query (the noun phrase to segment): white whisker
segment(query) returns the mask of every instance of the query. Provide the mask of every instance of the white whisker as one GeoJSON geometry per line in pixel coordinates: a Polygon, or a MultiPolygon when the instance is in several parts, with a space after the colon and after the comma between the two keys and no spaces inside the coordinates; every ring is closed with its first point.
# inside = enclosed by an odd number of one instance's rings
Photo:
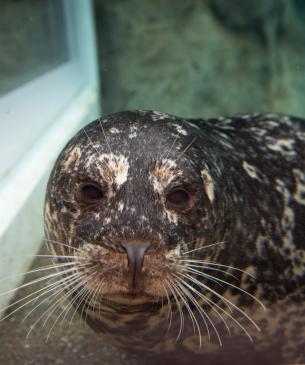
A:
{"type": "MultiPolygon", "coordinates": [[[[37,308],[45,302],[50,300],[50,299],[54,300],[60,294],[72,285],[73,286],[75,282],[79,282],[79,277],[78,273],[75,273],[73,278],[68,282],[64,282],[62,287],[57,288],[56,292],[52,294],[45,299],[41,302],[38,304],[37,308]]],[[[54,303],[45,311],[40,316],[34,323],[31,327],[27,334],[26,338],[29,338],[30,334],[32,331],[43,317],[48,313],[48,315],[42,326],[43,327],[44,327],[47,321],[53,312],[53,309],[51,312],[51,310],[55,305],[55,309],[58,301],[54,303]]],[[[60,301],[66,297],[64,296],[60,298],[60,301]]],[[[70,292],[70,291],[71,290],[67,291],[70,292]]],[[[36,308],[37,307],[33,308],[36,309],[36,308]]]]}
{"type": "Polygon", "coordinates": [[[72,322],[75,315],[79,309],[82,303],[83,303],[82,312],[81,310],[80,317],[82,317],[84,307],[85,303],[85,299],[90,295],[90,292],[88,288],[84,284],[89,281],[89,278],[95,277],[93,276],[97,274],[97,271],[95,271],[88,276],[88,281],[87,279],[85,283],[83,281],[83,287],[78,294],[74,297],[72,302],[70,303],[72,304],[77,303],[75,307],[75,309],[70,320],[70,326],[72,322]],[[80,299],[78,303],[77,304],[78,299],[80,299]]]}
{"type": "Polygon", "coordinates": [[[225,243],[227,241],[219,241],[221,242],[217,242],[212,244],[205,245],[202,247],[196,248],[185,252],[181,255],[183,256],[190,253],[201,250],[217,245],[225,243]]]}
{"type": "MultiPolygon", "coordinates": [[[[57,308],[58,307],[72,294],[78,289],[79,285],[83,284],[84,282],[87,283],[89,279],[89,277],[86,277],[85,281],[82,281],[82,277],[86,275],[87,274],[83,274],[83,275],[78,277],[78,284],[70,289],[68,291],[66,294],[53,304],[51,308],[49,308],[49,313],[43,324],[44,327],[45,325],[51,316],[57,308]]],[[[64,309],[60,311],[60,312],[50,329],[47,336],[46,340],[48,341],[49,338],[53,329],[57,323],[58,321],[65,311],[65,307],[64,309]]],[[[73,282],[72,286],[74,284],[73,282]]]]}
{"type": "MultiPolygon", "coordinates": [[[[185,281],[183,279],[181,283],[182,284],[186,286],[192,291],[196,294],[213,310],[214,310],[223,322],[229,334],[231,334],[229,327],[226,321],[222,315],[214,308],[215,303],[209,299],[199,292],[185,281]]],[[[221,345],[220,336],[217,329],[214,324],[206,313],[204,310],[204,312],[207,318],[211,324],[219,340],[220,345],[221,345]]]]}
{"type": "Polygon", "coordinates": [[[99,119],[99,123],[104,136],[105,140],[110,152],[110,154],[113,154],[108,140],[105,133],[104,129],[102,125],[101,120],[102,119],[98,118],[99,119]]]}
{"type": "Polygon", "coordinates": [[[26,272],[20,273],[13,275],[8,276],[10,277],[5,277],[0,279],[0,282],[6,280],[7,280],[13,277],[23,276],[38,272],[61,268],[75,265],[75,262],[69,262],[67,263],[55,265],[49,265],[44,267],[40,267],[36,269],[31,270],[26,272]]]}
{"type": "Polygon", "coordinates": [[[53,240],[45,238],[44,237],[43,241],[54,243],[68,248],[73,250],[82,252],[82,250],[80,249],[67,244],[63,243],[53,240]]]}
{"type": "MultiPolygon", "coordinates": [[[[213,267],[209,267],[194,265],[187,265],[187,270],[189,269],[193,272],[199,275],[207,278],[207,277],[203,271],[200,271],[193,268],[199,268],[202,270],[208,270],[220,272],[232,277],[237,280],[239,279],[233,274],[224,270],[218,269],[213,267]]],[[[216,278],[215,279],[216,281],[216,278]]]]}
{"type": "Polygon", "coordinates": [[[167,329],[167,333],[168,332],[171,326],[172,322],[172,315],[173,317],[171,302],[168,292],[166,289],[165,285],[162,282],[163,289],[165,293],[167,299],[168,307],[168,312],[167,317],[169,320],[169,324],[167,329]]]}
{"type": "MultiPolygon", "coordinates": [[[[48,286],[40,289],[12,303],[6,307],[2,309],[1,310],[0,312],[3,312],[28,298],[40,292],[43,292],[37,297],[35,297],[23,304],[7,315],[3,317],[2,317],[0,321],[2,321],[7,318],[11,316],[11,315],[27,305],[35,301],[40,297],[49,291],[46,291],[46,290],[53,286],[56,286],[69,279],[70,276],[68,276],[56,282],[51,284],[48,286]]],[[[71,274],[74,275],[76,274],[71,274]]]]}
{"type": "Polygon", "coordinates": [[[201,334],[200,327],[197,320],[192,311],[188,303],[188,301],[185,297],[181,288],[177,285],[176,284],[176,280],[175,283],[173,281],[172,284],[178,295],[179,295],[183,302],[190,316],[191,321],[193,326],[194,332],[195,334],[196,332],[195,327],[196,327],[198,332],[199,338],[199,346],[201,349],[202,345],[202,338],[201,334]]]}
{"type": "MultiPolygon", "coordinates": [[[[191,290],[195,292],[200,298],[208,303],[213,307],[215,306],[216,307],[221,311],[224,313],[247,335],[251,342],[253,341],[252,337],[251,336],[248,332],[232,315],[222,308],[216,303],[212,300],[208,298],[201,293],[197,290],[191,286],[190,285],[191,290]]],[[[225,320],[224,321],[224,322],[229,332],[230,332],[225,320]]],[[[225,300],[225,302],[227,306],[229,310],[230,308],[225,300]]],[[[220,315],[217,311],[216,312],[220,315]]]]}
{"type": "Polygon", "coordinates": [[[172,286],[172,282],[170,282],[166,280],[167,285],[169,288],[174,298],[179,312],[180,318],[180,326],[178,334],[176,338],[176,342],[179,339],[183,331],[184,327],[184,316],[183,311],[180,304],[175,292],[172,286]]]}
{"type": "Polygon", "coordinates": [[[232,266],[221,264],[215,262],[202,260],[191,259],[187,259],[182,257],[178,257],[179,261],[190,263],[200,264],[207,265],[223,267],[238,271],[243,273],[253,278],[254,279],[256,279],[255,276],[248,272],[238,268],[232,266]]]}
{"type": "Polygon", "coordinates": [[[193,272],[203,274],[201,275],[207,278],[207,279],[211,279],[213,278],[215,280],[225,284],[233,288],[238,290],[247,295],[253,299],[260,305],[261,305],[264,310],[266,310],[266,308],[264,304],[257,298],[253,295],[245,290],[227,281],[213,276],[212,275],[200,272],[197,270],[189,268],[189,270],[193,272]]]}
{"type": "Polygon", "coordinates": [[[89,141],[94,150],[96,151],[99,156],[100,153],[99,152],[95,147],[91,139],[85,129],[84,127],[83,130],[89,141]]]}
{"type": "MultiPolygon", "coordinates": [[[[22,286],[17,287],[2,293],[0,295],[1,296],[14,292],[20,289],[37,283],[48,279],[51,278],[66,274],[72,272],[76,270],[76,268],[70,268],[70,269],[59,271],[61,272],[56,272],[56,273],[45,276],[31,281],[21,285],[22,286]]],[[[1,309],[0,312],[1,312],[5,309],[1,309]]]]}
{"type": "Polygon", "coordinates": [[[174,161],[175,162],[177,162],[178,159],[182,157],[183,154],[186,153],[186,152],[191,146],[197,138],[196,136],[189,144],[182,152],[174,161]]]}
{"type": "Polygon", "coordinates": [[[254,326],[257,330],[258,331],[260,332],[260,328],[259,327],[253,319],[245,312],[233,303],[223,296],[214,290],[196,279],[190,275],[188,274],[183,274],[183,276],[184,276],[192,281],[199,286],[208,291],[212,293],[219,298],[224,300],[226,303],[230,305],[234,308],[239,312],[245,316],[254,326]]]}
{"type": "Polygon", "coordinates": [[[183,284],[185,284],[183,280],[182,282],[178,276],[176,276],[180,284],[179,285],[181,289],[182,290],[183,290],[188,297],[195,306],[198,312],[202,319],[207,330],[208,338],[210,341],[211,339],[210,331],[206,320],[206,318],[207,318],[216,332],[219,342],[220,346],[222,346],[222,343],[220,337],[216,328],[211,320],[207,314],[201,306],[197,303],[196,299],[183,284]]]}
{"type": "Polygon", "coordinates": [[[21,322],[22,323],[29,317],[30,317],[32,313],[44,303],[49,300],[55,295],[59,294],[66,289],[67,286],[71,285],[71,282],[78,280],[78,274],[76,273],[71,275],[70,275],[68,279],[65,281],[58,284],[60,285],[56,285],[48,290],[43,292],[44,293],[40,295],[34,300],[36,301],[37,300],[44,295],[48,294],[56,289],[56,292],[51,294],[51,295],[41,301],[33,308],[32,308],[30,312],[28,312],[21,322]]]}
{"type": "MultiPolygon", "coordinates": [[[[177,134],[169,150],[164,158],[162,158],[162,160],[166,160],[167,159],[175,144],[179,136],[178,134],[177,134]]],[[[160,157],[161,159],[161,156],[160,157]]]]}

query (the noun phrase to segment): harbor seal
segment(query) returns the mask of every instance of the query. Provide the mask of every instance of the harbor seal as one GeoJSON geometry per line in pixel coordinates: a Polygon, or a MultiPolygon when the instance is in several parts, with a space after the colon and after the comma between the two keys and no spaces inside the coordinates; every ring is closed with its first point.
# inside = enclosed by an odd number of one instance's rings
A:
{"type": "Polygon", "coordinates": [[[305,123],[302,119],[275,114],[258,114],[206,119],[188,119],[153,111],[128,111],[110,115],[92,122],[77,133],[65,147],[56,161],[48,183],[45,205],[45,234],[53,254],[71,266],[62,270],[62,279],[71,302],[86,322],[106,340],[123,347],[146,361],[159,364],[171,361],[178,364],[196,363],[225,364],[232,361],[236,364],[295,362],[305,361],[305,303],[305,123]]]}

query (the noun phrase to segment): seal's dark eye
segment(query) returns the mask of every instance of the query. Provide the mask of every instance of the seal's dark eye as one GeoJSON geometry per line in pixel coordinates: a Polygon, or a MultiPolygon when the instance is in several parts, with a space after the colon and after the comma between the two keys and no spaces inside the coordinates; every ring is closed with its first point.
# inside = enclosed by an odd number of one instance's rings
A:
{"type": "Polygon", "coordinates": [[[169,192],[166,197],[167,201],[173,208],[177,208],[186,209],[190,206],[191,199],[190,195],[187,191],[182,188],[175,188],[169,192]]]}
{"type": "Polygon", "coordinates": [[[95,203],[103,198],[104,194],[100,187],[96,184],[92,183],[86,183],[81,186],[79,190],[79,197],[82,202],[89,204],[95,203]]]}

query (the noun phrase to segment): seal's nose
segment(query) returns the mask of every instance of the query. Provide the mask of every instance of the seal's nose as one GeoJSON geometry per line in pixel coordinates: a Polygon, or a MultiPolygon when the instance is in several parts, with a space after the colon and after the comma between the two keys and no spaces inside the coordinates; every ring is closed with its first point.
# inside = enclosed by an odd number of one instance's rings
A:
{"type": "Polygon", "coordinates": [[[128,260],[128,265],[130,274],[130,278],[129,285],[132,290],[136,291],[140,289],[141,279],[140,281],[142,269],[144,261],[144,256],[151,243],[145,242],[147,243],[129,242],[127,243],[123,243],[122,245],[126,251],[128,260]]]}

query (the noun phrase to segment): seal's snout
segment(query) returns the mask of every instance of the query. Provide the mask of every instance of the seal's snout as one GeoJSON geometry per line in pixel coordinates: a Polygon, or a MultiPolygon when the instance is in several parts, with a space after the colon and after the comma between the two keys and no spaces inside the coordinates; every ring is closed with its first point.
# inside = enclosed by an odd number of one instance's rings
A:
{"type": "Polygon", "coordinates": [[[130,277],[129,278],[129,286],[130,290],[134,291],[138,291],[140,289],[142,280],[141,279],[145,253],[150,246],[150,243],[146,242],[129,242],[121,245],[126,250],[128,262],[129,272],[130,277]]]}

